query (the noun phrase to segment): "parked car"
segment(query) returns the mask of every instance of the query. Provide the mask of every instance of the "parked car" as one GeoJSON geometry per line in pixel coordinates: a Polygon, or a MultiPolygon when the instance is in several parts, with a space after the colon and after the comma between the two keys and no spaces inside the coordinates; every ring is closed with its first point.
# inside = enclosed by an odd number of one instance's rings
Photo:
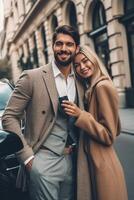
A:
{"type": "Polygon", "coordinates": [[[15,156],[15,152],[16,152],[22,149],[23,147],[22,141],[20,139],[15,133],[12,133],[0,130],[0,199],[3,200],[14,199],[18,192],[15,186],[16,178],[19,165],[19,164],[15,156]]]}
{"type": "Polygon", "coordinates": [[[3,131],[2,128],[1,118],[6,106],[13,91],[13,87],[7,79],[1,79],[0,82],[0,199],[3,200],[8,200],[12,199],[16,200],[20,199],[24,199],[26,200],[26,194],[22,193],[17,189],[16,188],[16,179],[19,166],[19,164],[15,155],[15,153],[23,148],[23,145],[19,137],[14,133],[3,131]]]}
{"type": "Polygon", "coordinates": [[[5,108],[10,97],[12,93],[13,89],[13,87],[7,79],[1,79],[0,82],[0,130],[2,129],[1,118],[5,108]]]}

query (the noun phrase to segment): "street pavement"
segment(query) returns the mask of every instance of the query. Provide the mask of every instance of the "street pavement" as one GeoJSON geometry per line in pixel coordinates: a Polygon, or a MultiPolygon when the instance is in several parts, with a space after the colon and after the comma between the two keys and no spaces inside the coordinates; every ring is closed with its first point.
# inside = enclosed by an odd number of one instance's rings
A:
{"type": "Polygon", "coordinates": [[[128,193],[128,200],[134,200],[134,109],[120,109],[119,111],[121,123],[122,128],[121,133],[117,138],[114,145],[115,147],[115,149],[123,167],[125,176],[128,193]]]}
{"type": "Polygon", "coordinates": [[[122,132],[127,133],[128,133],[132,134],[130,133],[134,134],[134,109],[120,109],[119,111],[121,123],[122,128],[122,132]]]}

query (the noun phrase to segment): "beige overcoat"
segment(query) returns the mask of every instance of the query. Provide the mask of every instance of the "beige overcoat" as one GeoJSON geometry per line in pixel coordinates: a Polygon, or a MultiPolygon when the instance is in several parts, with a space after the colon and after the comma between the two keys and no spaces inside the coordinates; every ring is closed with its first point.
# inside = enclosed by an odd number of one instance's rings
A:
{"type": "MultiPolygon", "coordinates": [[[[15,89],[11,98],[7,106],[2,119],[3,129],[14,132],[19,135],[23,142],[24,147],[21,151],[17,153],[18,158],[22,164],[24,163],[24,161],[37,152],[46,139],[50,133],[53,126],[55,122],[57,112],[58,104],[58,95],[56,87],[53,73],[51,64],[38,68],[31,70],[24,71],[17,83],[15,89]],[[24,137],[20,127],[20,120],[24,115],[24,110],[26,110],[26,122],[25,126],[24,137]]],[[[23,190],[25,190],[26,182],[25,175],[25,171],[23,165],[22,166],[18,175],[17,183],[17,187],[23,187],[23,190]]],[[[81,95],[84,94],[82,86],[76,81],[76,86],[78,97],[79,105],[81,108],[83,104],[81,95]]]]}
{"type": "Polygon", "coordinates": [[[84,111],[83,110],[76,122],[76,126],[83,129],[85,132],[80,137],[80,143],[78,157],[78,180],[77,184],[78,188],[77,192],[78,200],[127,200],[127,193],[123,170],[115,151],[113,147],[113,144],[117,136],[120,132],[120,123],[118,113],[118,97],[116,89],[113,86],[110,80],[103,75],[96,83],[92,89],[89,88],[90,92],[88,91],[85,93],[88,94],[87,100],[88,112],[84,111]]]}

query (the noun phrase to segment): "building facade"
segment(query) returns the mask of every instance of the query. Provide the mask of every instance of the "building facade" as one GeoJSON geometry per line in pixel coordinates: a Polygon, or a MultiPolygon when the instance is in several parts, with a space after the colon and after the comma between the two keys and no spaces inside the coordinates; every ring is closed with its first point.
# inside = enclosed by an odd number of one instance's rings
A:
{"type": "Polygon", "coordinates": [[[80,34],[81,44],[85,44],[90,45],[92,49],[96,51],[96,52],[104,63],[108,72],[112,79],[118,91],[120,99],[120,107],[134,107],[134,1],[132,0],[78,0],[4,0],[4,12],[5,17],[4,26],[5,34],[2,43],[3,54],[7,54],[12,66],[12,77],[14,82],[16,82],[21,72],[26,69],[36,68],[47,63],[51,60],[52,53],[51,42],[52,35],[55,29],[59,25],[68,24],[77,28],[80,34]]]}

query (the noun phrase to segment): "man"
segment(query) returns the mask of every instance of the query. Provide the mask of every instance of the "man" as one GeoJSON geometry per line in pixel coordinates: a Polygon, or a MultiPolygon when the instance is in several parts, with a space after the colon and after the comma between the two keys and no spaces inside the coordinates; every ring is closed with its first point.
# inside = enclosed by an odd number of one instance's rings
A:
{"type": "Polygon", "coordinates": [[[29,187],[30,195],[32,200],[72,200],[73,198],[74,179],[73,174],[73,152],[74,150],[72,144],[78,144],[78,133],[71,128],[71,120],[65,115],[60,106],[58,99],[66,95],[70,101],[78,102],[79,106],[82,107],[82,101],[81,101],[83,92],[81,87],[75,79],[75,77],[72,66],[72,61],[79,48],[79,33],[71,27],[66,25],[57,28],[53,36],[52,46],[54,54],[54,59],[50,64],[36,69],[24,71],[17,83],[15,89],[3,116],[2,118],[3,128],[6,130],[14,132],[19,135],[24,144],[24,148],[16,154],[22,165],[19,173],[17,182],[18,186],[23,182],[23,187],[25,186],[25,182],[24,178],[26,173],[25,168],[29,175],[29,187]],[[26,118],[24,135],[22,134],[20,124],[20,123],[25,111],[25,118],[26,118]]]}

